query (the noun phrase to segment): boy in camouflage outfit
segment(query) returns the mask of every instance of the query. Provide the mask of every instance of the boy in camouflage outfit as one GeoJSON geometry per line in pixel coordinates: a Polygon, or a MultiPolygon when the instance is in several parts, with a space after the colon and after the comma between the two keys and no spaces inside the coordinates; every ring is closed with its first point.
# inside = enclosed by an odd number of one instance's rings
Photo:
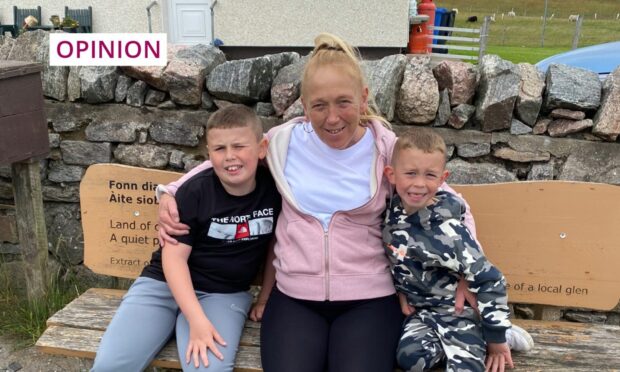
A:
{"type": "Polygon", "coordinates": [[[393,276],[403,312],[407,316],[397,351],[397,361],[406,371],[420,371],[427,370],[446,358],[448,371],[485,371],[485,366],[492,371],[503,371],[505,363],[513,367],[510,349],[506,342],[506,330],[511,327],[504,275],[486,259],[476,241],[460,220],[465,209],[460,199],[452,194],[437,190],[447,177],[445,144],[440,136],[428,128],[413,128],[399,137],[395,146],[391,165],[384,170],[389,180],[395,187],[397,192],[387,209],[383,234],[384,247],[391,262],[393,276]],[[467,306],[461,314],[455,314],[455,291],[461,276],[468,282],[471,291],[477,294],[479,313],[467,306]]]}

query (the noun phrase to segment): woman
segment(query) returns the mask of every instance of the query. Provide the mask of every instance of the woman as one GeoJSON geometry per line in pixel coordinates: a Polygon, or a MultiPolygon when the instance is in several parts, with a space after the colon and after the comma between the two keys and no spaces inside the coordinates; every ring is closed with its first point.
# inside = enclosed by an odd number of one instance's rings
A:
{"type": "MultiPolygon", "coordinates": [[[[262,319],[261,340],[261,357],[265,372],[303,371],[314,372],[366,371],[370,372],[393,371],[396,348],[403,318],[393,285],[387,259],[383,253],[380,229],[381,219],[391,188],[383,174],[384,167],[389,164],[396,136],[389,128],[389,123],[374,113],[369,106],[369,92],[357,55],[349,45],[333,35],[321,34],[316,38],[314,51],[306,65],[302,81],[301,96],[306,117],[292,120],[269,131],[268,165],[283,199],[282,210],[277,223],[274,266],[276,281],[263,313],[253,314],[262,319]]],[[[162,197],[160,204],[161,241],[174,241],[168,234],[183,235],[188,229],[177,222],[176,205],[172,197],[162,197]]],[[[211,165],[206,162],[180,180],[211,165]]],[[[167,186],[169,192],[174,192],[178,182],[167,186]]]]}

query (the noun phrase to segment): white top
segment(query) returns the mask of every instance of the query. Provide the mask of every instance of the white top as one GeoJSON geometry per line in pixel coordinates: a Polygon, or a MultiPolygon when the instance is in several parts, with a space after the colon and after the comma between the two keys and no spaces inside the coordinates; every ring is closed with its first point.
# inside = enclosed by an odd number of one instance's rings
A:
{"type": "Polygon", "coordinates": [[[371,196],[370,184],[371,170],[374,152],[374,140],[371,131],[367,129],[360,141],[348,148],[342,150],[334,149],[323,143],[312,129],[310,123],[306,122],[293,128],[289,145],[284,174],[296,201],[303,211],[319,219],[326,231],[332,216],[336,211],[351,210],[361,206],[370,200],[371,196]]]}

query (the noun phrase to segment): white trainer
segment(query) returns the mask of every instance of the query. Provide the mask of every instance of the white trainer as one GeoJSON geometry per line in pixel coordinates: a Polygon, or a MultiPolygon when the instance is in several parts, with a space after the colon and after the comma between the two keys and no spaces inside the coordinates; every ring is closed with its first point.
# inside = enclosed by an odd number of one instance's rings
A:
{"type": "Polygon", "coordinates": [[[508,345],[510,349],[514,351],[525,352],[530,351],[534,346],[534,342],[531,336],[527,331],[522,328],[518,326],[513,324],[511,328],[507,329],[506,334],[506,340],[508,345]]]}

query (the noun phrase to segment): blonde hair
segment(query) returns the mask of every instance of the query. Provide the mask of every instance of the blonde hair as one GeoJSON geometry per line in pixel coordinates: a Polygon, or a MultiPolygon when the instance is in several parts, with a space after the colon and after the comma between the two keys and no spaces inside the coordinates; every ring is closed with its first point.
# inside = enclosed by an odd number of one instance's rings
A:
{"type": "Polygon", "coordinates": [[[393,149],[392,164],[394,164],[402,151],[408,149],[417,149],[426,153],[440,152],[446,157],[447,150],[445,142],[439,134],[430,128],[422,127],[411,127],[400,133],[393,149]]]}
{"type": "MultiPolygon", "coordinates": [[[[326,66],[338,66],[354,80],[359,87],[360,91],[368,86],[360,64],[360,56],[359,51],[340,38],[329,33],[321,33],[314,39],[314,47],[309,60],[306,64],[304,70],[301,85],[302,96],[307,94],[309,78],[320,68],[326,66]]],[[[379,114],[375,107],[374,99],[369,91],[368,103],[367,107],[361,118],[361,125],[365,125],[371,120],[379,120],[385,126],[391,129],[391,124],[379,114]]]]}
{"type": "Polygon", "coordinates": [[[205,137],[211,129],[225,129],[247,127],[253,130],[259,142],[263,137],[263,128],[261,120],[252,109],[242,104],[232,104],[228,106],[220,109],[210,116],[207,122],[205,137]]]}

